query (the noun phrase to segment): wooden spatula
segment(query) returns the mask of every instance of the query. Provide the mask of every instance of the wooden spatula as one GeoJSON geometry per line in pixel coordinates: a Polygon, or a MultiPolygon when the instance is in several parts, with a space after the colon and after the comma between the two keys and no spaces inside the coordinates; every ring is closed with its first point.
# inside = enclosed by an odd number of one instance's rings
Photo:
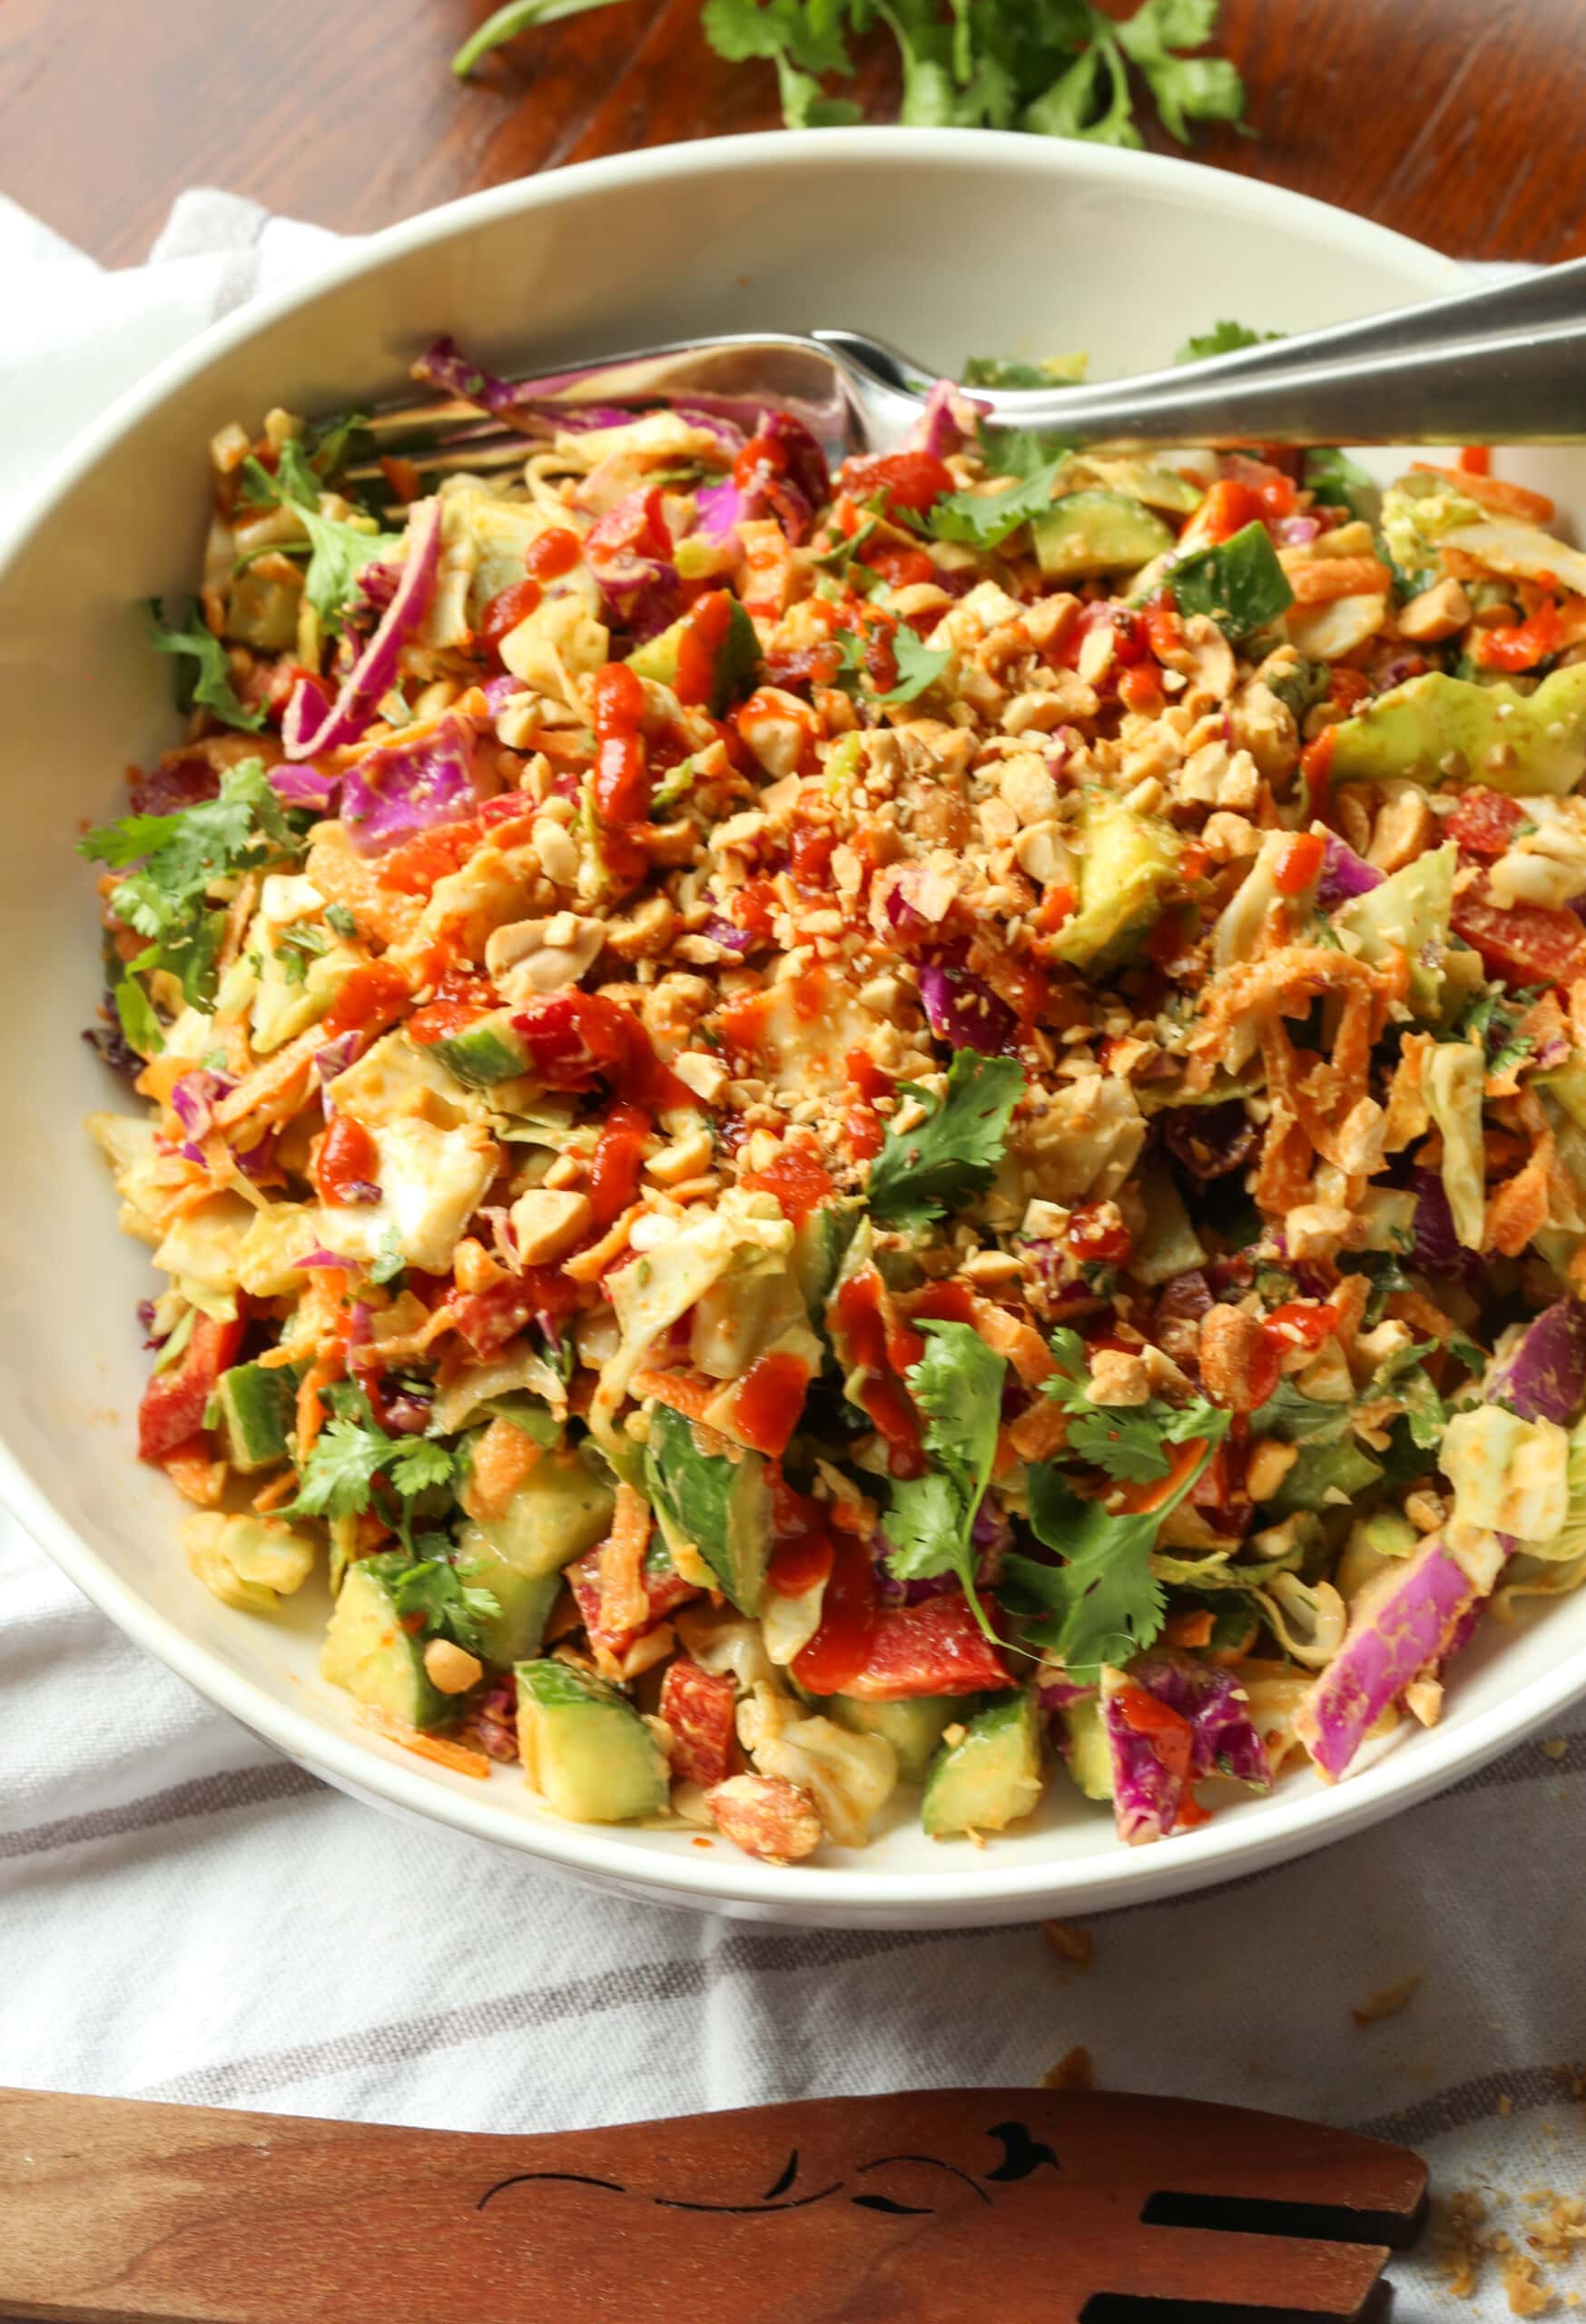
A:
{"type": "Polygon", "coordinates": [[[804,2102],[553,2136],[473,2135],[20,2092],[0,2093],[0,2316],[87,2324],[473,2324],[537,2317],[560,2324],[1164,2324],[1362,2319],[1374,2314],[1389,2249],[1413,2240],[1424,2206],[1426,2166],[1410,2152],[1345,2132],[1244,2110],[1138,2096],[976,2089],[804,2102]]]}

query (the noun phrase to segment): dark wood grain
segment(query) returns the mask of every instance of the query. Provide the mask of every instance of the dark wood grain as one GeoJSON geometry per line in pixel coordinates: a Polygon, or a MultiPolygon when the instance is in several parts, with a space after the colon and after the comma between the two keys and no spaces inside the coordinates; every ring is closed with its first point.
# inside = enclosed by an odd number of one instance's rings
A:
{"type": "MultiPolygon", "coordinates": [[[[0,9],[0,187],[106,262],[140,259],[181,188],[214,183],[341,230],[369,231],[438,202],[558,163],[652,143],[774,125],[778,117],[771,67],[724,65],[698,33],[698,0],[635,0],[527,35],[460,86],[447,70],[452,51],[487,11],[487,0],[5,0],[0,9]]],[[[1224,0],[1225,45],[1247,74],[1254,138],[1218,129],[1199,141],[1201,160],[1337,202],[1452,252],[1548,261],[1586,253],[1586,0],[1224,0]]],[[[867,59],[858,94],[883,118],[895,80],[884,37],[867,59]]]]}
{"type": "Polygon", "coordinates": [[[67,2324],[171,2324],[202,2316],[214,2324],[459,2324],[553,2309],[562,2324],[674,2324],[677,2317],[734,2317],[749,2324],[1078,2324],[1098,2293],[1142,2301],[1202,2301],[1358,2324],[1390,2250],[1414,2240],[1424,2203],[1425,2165],[1404,2151],[1346,2132],[1269,2115],[1156,2098],[1000,2089],[815,2101],[546,2137],[470,2135],[0,2091],[0,2172],[8,2208],[0,2250],[0,2300],[7,2314],[67,2324]]]}

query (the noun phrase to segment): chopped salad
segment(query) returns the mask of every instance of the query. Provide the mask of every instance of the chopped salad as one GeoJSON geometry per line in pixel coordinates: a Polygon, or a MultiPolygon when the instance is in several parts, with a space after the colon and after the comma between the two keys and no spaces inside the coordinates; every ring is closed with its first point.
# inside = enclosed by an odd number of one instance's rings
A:
{"type": "Polygon", "coordinates": [[[320,1669],[383,1733],[468,1774],[516,1759],[555,1815],[694,1826],[776,1861],[863,1844],[901,1786],[930,1834],[983,1841],[1053,1798],[1108,1801],[1126,1841],[1161,1839],[1306,1760],[1332,1781],[1398,1718],[1435,1722],[1452,1659],[1479,1625],[1586,1577],[1586,557],[1552,534],[1552,507],[1469,455],[1377,490],[1344,454],[1135,457],[991,428],[970,394],[942,383],[906,447],[838,468],[796,419],[690,409],[546,416],[442,341],[416,368],[438,392],[522,428],[512,468],[424,479],[350,418],[318,429],[282,411],[217,436],[201,597],[185,623],[153,622],[185,678],[186,739],[131,779],[130,812],[82,842],[100,872],[109,1000],[94,1039],[145,1104],[91,1123],[163,1287],[141,1311],[153,1358],[137,1444],[185,1497],[188,1561],[221,1599],[264,1618],[318,1573],[331,1594],[320,1669]]]}

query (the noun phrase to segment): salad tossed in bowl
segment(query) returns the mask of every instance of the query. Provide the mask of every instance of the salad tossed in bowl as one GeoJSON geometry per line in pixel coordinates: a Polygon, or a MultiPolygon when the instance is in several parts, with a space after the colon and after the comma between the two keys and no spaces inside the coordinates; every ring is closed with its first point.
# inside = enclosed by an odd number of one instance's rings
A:
{"type": "MultiPolygon", "coordinates": [[[[131,1233],[160,1270],[137,1446],[194,1506],[182,1529],[193,1573],[227,1602],[264,1616],[319,1572],[331,1593],[320,1668],[385,1734],[470,1774],[517,1757],[554,1814],[703,1827],[774,1860],[862,1843],[901,1785],[931,1834],[984,1840],[1057,1795],[1108,1801],[1128,1842],[1179,1833],[1297,1758],[1333,1780],[1399,1718],[1435,1721],[1451,1659],[1483,1619],[1586,1578],[1586,557],[1551,535],[1552,505],[1487,470],[1418,465],[1382,497],[1342,454],[1133,457],[989,429],[971,396],[943,385],[908,447],[840,467],[784,412],[519,413],[523,459],[491,477],[376,459],[357,419],[315,429],[283,411],[213,440],[214,507],[198,606],[155,635],[188,675],[187,739],[132,781],[131,812],[82,842],[99,866],[110,998],[96,1040],[146,1106],[94,1117],[131,1233]]],[[[512,396],[442,342],[418,375],[484,408],[512,396]]]]}

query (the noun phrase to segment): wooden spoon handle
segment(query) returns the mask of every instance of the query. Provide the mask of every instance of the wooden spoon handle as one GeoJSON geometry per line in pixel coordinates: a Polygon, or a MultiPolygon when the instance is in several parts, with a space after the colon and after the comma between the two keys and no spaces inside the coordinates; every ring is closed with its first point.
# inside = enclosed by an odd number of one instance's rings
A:
{"type": "Polygon", "coordinates": [[[472,2135],[18,2092],[0,2092],[0,2313],[63,2324],[462,2324],[554,2301],[557,2324],[669,2324],[708,2313],[757,2324],[1075,2324],[1093,2294],[1194,2298],[1338,2319],[1360,2315],[1393,2242],[1413,2234],[1426,2182],[1419,2159],[1379,2142],[1277,2117],[1147,2098],[1000,2090],[809,2102],[547,2137],[472,2135]]]}

